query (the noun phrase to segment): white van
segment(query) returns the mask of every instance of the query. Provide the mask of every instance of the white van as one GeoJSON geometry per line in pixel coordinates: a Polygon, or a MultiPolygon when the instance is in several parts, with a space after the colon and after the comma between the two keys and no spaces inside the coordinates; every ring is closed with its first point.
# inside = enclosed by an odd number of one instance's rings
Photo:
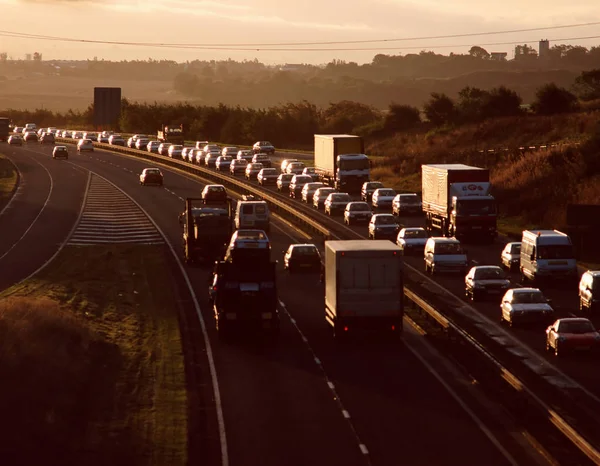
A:
{"type": "Polygon", "coordinates": [[[520,259],[520,270],[522,278],[534,281],[540,278],[561,278],[577,280],[578,276],[574,249],[568,235],[555,230],[524,230],[522,237],[520,259]]]}
{"type": "Polygon", "coordinates": [[[23,132],[32,131],[36,131],[37,129],[37,125],[34,123],[27,123],[23,132]]]}
{"type": "Polygon", "coordinates": [[[236,229],[261,229],[267,232],[270,230],[269,223],[270,212],[266,201],[253,200],[253,201],[242,200],[237,202],[234,221],[236,229]]]}
{"type": "Polygon", "coordinates": [[[431,237],[426,242],[424,251],[425,271],[432,275],[439,272],[452,272],[466,275],[469,269],[468,265],[468,261],[466,253],[463,249],[459,240],[455,238],[437,237],[431,237]]]}

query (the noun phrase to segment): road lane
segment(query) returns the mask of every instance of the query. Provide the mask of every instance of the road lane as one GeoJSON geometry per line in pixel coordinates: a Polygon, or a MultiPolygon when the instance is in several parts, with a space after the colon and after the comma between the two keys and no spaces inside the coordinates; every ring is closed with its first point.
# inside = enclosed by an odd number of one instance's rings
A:
{"type": "Polygon", "coordinates": [[[86,172],[61,161],[53,160],[38,153],[40,146],[32,144],[24,144],[24,146],[11,148],[7,155],[18,167],[22,175],[21,184],[14,200],[0,218],[0,290],[4,290],[28,276],[50,259],[66,239],[78,217],[89,177],[86,172]]]}
{"type": "MultiPolygon", "coordinates": [[[[399,456],[412,464],[432,464],[446,458],[448,454],[426,447],[437,434],[449,439],[448,446],[463,445],[452,450],[462,464],[481,464],[482,458],[491,459],[484,464],[507,464],[505,460],[410,352],[401,348],[390,349],[379,345],[349,349],[349,354],[339,353],[322,322],[322,293],[316,277],[302,277],[299,283],[292,282],[297,278],[280,273],[281,292],[292,315],[300,324],[332,371],[334,381],[357,423],[357,429],[372,446],[368,449],[379,464],[397,464],[399,456]],[[460,440],[477,438],[477,448],[466,448],[460,440]],[[410,425],[399,420],[410,419],[410,425]],[[399,435],[404,441],[398,446],[399,435]]],[[[276,352],[259,345],[216,345],[215,354],[221,387],[232,464],[306,464],[318,458],[329,464],[364,464],[357,442],[338,409],[314,361],[307,352],[302,340],[288,321],[283,319],[281,344],[276,352]]],[[[175,244],[180,244],[180,231],[176,216],[183,208],[182,198],[199,195],[201,188],[198,182],[165,169],[165,189],[138,186],[136,178],[141,169],[152,164],[98,151],[92,155],[73,158],[74,163],[94,170],[108,178],[135,198],[152,216],[175,244]]],[[[206,303],[207,271],[188,268],[207,320],[206,303]]],[[[273,251],[278,255],[292,241],[275,230],[272,235],[273,251]]]]}

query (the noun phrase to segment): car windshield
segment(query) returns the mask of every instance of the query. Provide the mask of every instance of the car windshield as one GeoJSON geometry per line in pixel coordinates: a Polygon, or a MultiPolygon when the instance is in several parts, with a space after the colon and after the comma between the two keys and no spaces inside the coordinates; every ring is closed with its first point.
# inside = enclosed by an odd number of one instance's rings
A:
{"type": "Polygon", "coordinates": [[[582,334],[586,333],[595,332],[593,324],[589,321],[585,321],[564,321],[559,323],[558,331],[559,333],[582,334]]]}
{"type": "Polygon", "coordinates": [[[490,200],[486,199],[484,200],[476,199],[470,198],[472,199],[465,199],[457,202],[457,214],[462,215],[479,215],[496,214],[496,205],[495,201],[490,200]]]}
{"type": "Polygon", "coordinates": [[[396,194],[394,190],[388,189],[383,189],[378,192],[378,196],[395,196],[396,194]]]}
{"type": "Polygon", "coordinates": [[[405,230],[404,234],[404,238],[408,238],[412,239],[417,238],[427,238],[427,232],[424,230],[405,230]]]}
{"type": "Polygon", "coordinates": [[[308,167],[304,169],[307,174],[314,174],[315,172],[315,168],[313,167],[308,167]]]}
{"type": "Polygon", "coordinates": [[[401,196],[400,198],[400,202],[403,204],[412,205],[419,204],[419,198],[416,196],[401,196]]]}
{"type": "Polygon", "coordinates": [[[396,223],[395,217],[385,215],[387,216],[380,216],[376,218],[376,224],[389,225],[395,225],[396,223]]]}
{"type": "Polygon", "coordinates": [[[338,168],[341,170],[364,170],[370,168],[369,161],[368,159],[357,159],[355,160],[343,160],[338,162],[338,168]]]}
{"type": "Polygon", "coordinates": [[[594,276],[590,288],[595,291],[598,290],[600,290],[600,276],[594,276]]]}
{"type": "Polygon", "coordinates": [[[224,187],[218,186],[214,187],[209,187],[207,191],[208,192],[212,193],[223,192],[225,191],[224,187]]]}
{"type": "Polygon", "coordinates": [[[291,174],[285,174],[280,176],[283,181],[290,181],[293,177],[293,175],[291,174]]]}
{"type": "Polygon", "coordinates": [[[373,190],[381,188],[383,188],[383,183],[379,182],[377,182],[367,183],[366,188],[368,190],[373,190]]]}
{"type": "Polygon", "coordinates": [[[293,249],[293,255],[315,256],[319,254],[317,249],[313,246],[295,246],[293,249]]]}
{"type": "Polygon", "coordinates": [[[361,211],[359,212],[366,211],[370,211],[368,204],[364,203],[360,203],[358,204],[353,204],[350,206],[350,210],[355,211],[361,211]]]}
{"type": "Polygon", "coordinates": [[[158,169],[154,169],[148,170],[147,168],[146,173],[147,174],[155,175],[160,174],[160,171],[158,169]]]}
{"type": "Polygon", "coordinates": [[[435,248],[435,255],[448,255],[463,254],[462,248],[460,244],[456,243],[438,243],[435,248]]]}
{"type": "Polygon", "coordinates": [[[512,254],[520,254],[521,250],[521,244],[514,244],[512,245],[511,245],[509,253],[512,254]]]}
{"type": "Polygon", "coordinates": [[[265,168],[267,169],[263,169],[263,175],[270,175],[277,174],[277,170],[273,168],[265,168]]]}
{"type": "Polygon", "coordinates": [[[512,301],[515,304],[534,304],[545,303],[547,302],[543,294],[539,291],[524,291],[520,292],[513,292],[513,296],[512,301]]]}
{"type": "Polygon", "coordinates": [[[474,279],[482,280],[505,279],[505,275],[501,268],[480,268],[475,271],[474,279]]]}
{"type": "Polygon", "coordinates": [[[348,194],[335,194],[331,195],[331,200],[335,202],[349,202],[350,200],[350,198],[348,194]]]}
{"type": "Polygon", "coordinates": [[[330,188],[326,189],[319,189],[318,192],[318,196],[320,197],[327,198],[329,195],[330,194],[335,191],[333,188],[330,188]]]}
{"type": "Polygon", "coordinates": [[[574,253],[573,249],[571,245],[542,245],[537,248],[537,258],[545,260],[558,259],[574,259],[574,253]]]}

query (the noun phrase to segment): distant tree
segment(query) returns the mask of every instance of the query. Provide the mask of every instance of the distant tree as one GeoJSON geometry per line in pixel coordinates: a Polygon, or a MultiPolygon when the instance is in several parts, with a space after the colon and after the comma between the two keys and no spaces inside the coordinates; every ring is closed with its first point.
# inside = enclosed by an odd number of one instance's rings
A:
{"type": "Polygon", "coordinates": [[[518,93],[503,86],[492,89],[486,98],[481,110],[481,116],[484,118],[488,118],[512,116],[516,116],[522,113],[521,106],[522,100],[518,93]]]}
{"type": "Polygon", "coordinates": [[[490,55],[488,51],[483,48],[479,46],[472,46],[469,51],[469,55],[476,58],[483,59],[489,59],[490,55]]]}
{"type": "Polygon", "coordinates": [[[8,58],[8,54],[6,52],[2,52],[1,54],[0,52],[0,62],[6,62],[8,58]]]}
{"type": "Polygon", "coordinates": [[[537,57],[537,51],[530,46],[526,44],[522,45],[517,45],[515,48],[515,57],[515,61],[532,59],[537,57]]]}
{"type": "Polygon", "coordinates": [[[554,83],[548,83],[537,90],[535,99],[531,106],[532,110],[536,113],[542,115],[547,115],[571,112],[577,108],[577,97],[565,88],[559,87],[554,83]]]}
{"type": "Polygon", "coordinates": [[[408,130],[421,123],[421,118],[419,109],[415,107],[407,105],[401,105],[393,103],[389,107],[388,114],[387,112],[384,123],[384,129],[391,132],[408,130]]]}
{"type": "Polygon", "coordinates": [[[465,122],[473,122],[480,121],[483,117],[482,110],[489,96],[489,92],[478,88],[468,86],[459,91],[459,99],[457,109],[461,120],[465,122]]]}
{"type": "Polygon", "coordinates": [[[35,52],[33,55],[33,60],[37,62],[41,62],[42,60],[42,54],[38,52],[35,52]]]}
{"type": "Polygon", "coordinates": [[[198,82],[198,77],[192,73],[184,72],[176,75],[174,81],[174,89],[182,94],[187,96],[191,96],[195,94],[197,90],[198,82]]]}
{"type": "Polygon", "coordinates": [[[454,122],[456,118],[456,108],[453,100],[445,94],[436,93],[432,93],[430,99],[424,106],[424,112],[428,120],[435,125],[438,126],[445,124],[454,122]]]}
{"type": "Polygon", "coordinates": [[[582,72],[581,75],[576,78],[573,88],[576,94],[583,100],[591,100],[600,99],[600,69],[594,69],[582,72]]]}
{"type": "Polygon", "coordinates": [[[352,132],[354,128],[367,125],[381,119],[381,112],[371,106],[360,103],[347,100],[338,102],[329,104],[329,107],[322,112],[322,116],[324,128],[328,131],[337,132],[352,132]]]}

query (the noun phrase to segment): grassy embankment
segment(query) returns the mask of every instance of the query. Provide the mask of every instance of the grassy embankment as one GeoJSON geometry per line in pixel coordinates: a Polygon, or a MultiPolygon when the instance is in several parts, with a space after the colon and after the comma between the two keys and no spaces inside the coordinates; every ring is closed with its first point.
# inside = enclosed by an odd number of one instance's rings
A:
{"type": "Polygon", "coordinates": [[[184,366],[178,323],[177,300],[168,279],[165,252],[160,246],[110,246],[106,247],[66,247],[51,264],[34,277],[0,294],[0,347],[3,364],[3,381],[0,385],[0,403],[2,440],[0,450],[6,464],[53,464],[120,465],[137,466],[155,464],[184,465],[187,461],[187,405],[184,366]]]}
{"type": "Polygon", "coordinates": [[[7,204],[15,190],[17,185],[18,177],[17,172],[12,162],[1,154],[0,155],[0,211],[7,204]]]}
{"type": "Polygon", "coordinates": [[[492,120],[475,125],[471,125],[422,134],[401,134],[391,138],[372,143],[368,151],[377,156],[373,176],[400,191],[421,192],[420,165],[426,163],[464,163],[489,168],[495,194],[499,201],[501,218],[499,224],[503,233],[520,233],[524,228],[539,227],[563,227],[566,222],[566,204],[571,203],[600,204],[600,141],[598,131],[600,127],[600,112],[587,112],[548,117],[530,116],[492,120]],[[489,149],[526,147],[542,144],[557,144],[556,148],[550,148],[520,155],[513,151],[491,154],[478,152],[489,149]]]}

